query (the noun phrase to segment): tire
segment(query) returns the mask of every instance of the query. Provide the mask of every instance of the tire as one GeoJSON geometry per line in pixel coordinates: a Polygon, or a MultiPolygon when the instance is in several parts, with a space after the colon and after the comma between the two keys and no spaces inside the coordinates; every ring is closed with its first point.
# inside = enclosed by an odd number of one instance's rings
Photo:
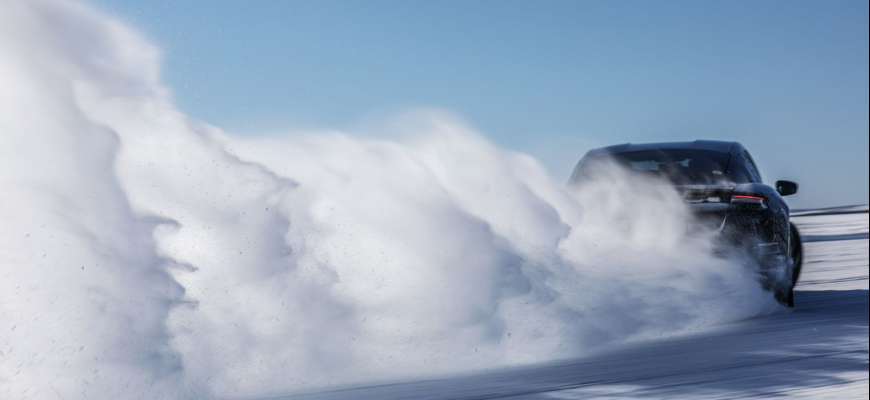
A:
{"type": "Polygon", "coordinates": [[[799,281],[802,268],[803,258],[802,241],[798,230],[794,225],[790,225],[789,255],[788,260],[791,264],[791,285],[785,292],[776,297],[784,305],[790,308],[795,308],[794,290],[799,281]]]}
{"type": "Polygon", "coordinates": [[[802,269],[803,259],[802,240],[798,230],[794,225],[790,225],[790,236],[789,260],[792,264],[792,289],[798,284],[802,269]]]}
{"type": "Polygon", "coordinates": [[[780,304],[789,308],[794,308],[795,304],[794,297],[794,291],[793,287],[788,289],[784,289],[775,293],[774,297],[780,304]]]}
{"type": "Polygon", "coordinates": [[[782,302],[785,306],[789,308],[793,308],[795,307],[794,294],[794,288],[792,288],[788,290],[786,295],[782,302]]]}

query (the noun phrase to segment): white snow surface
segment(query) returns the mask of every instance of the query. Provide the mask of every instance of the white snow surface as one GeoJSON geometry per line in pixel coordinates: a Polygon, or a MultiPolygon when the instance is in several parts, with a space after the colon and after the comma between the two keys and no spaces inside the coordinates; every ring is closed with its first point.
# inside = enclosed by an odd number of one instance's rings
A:
{"type": "Polygon", "coordinates": [[[856,239],[868,239],[868,215],[867,211],[855,213],[845,213],[835,212],[828,214],[802,214],[798,216],[793,216],[792,219],[799,228],[804,241],[811,242],[833,240],[856,239]]]}

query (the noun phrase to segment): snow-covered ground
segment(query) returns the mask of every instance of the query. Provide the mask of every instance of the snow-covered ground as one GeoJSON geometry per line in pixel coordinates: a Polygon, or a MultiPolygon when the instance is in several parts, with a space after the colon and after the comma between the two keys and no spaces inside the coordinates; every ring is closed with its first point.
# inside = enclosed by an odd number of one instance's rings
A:
{"type": "Polygon", "coordinates": [[[856,213],[848,211],[855,207],[849,207],[847,208],[830,210],[831,214],[824,214],[818,215],[808,211],[803,212],[793,218],[800,227],[804,242],[857,239],[868,239],[868,214],[865,207],[865,211],[856,213]]]}
{"type": "Polygon", "coordinates": [[[797,308],[773,316],[740,322],[690,337],[646,343],[562,364],[518,369],[480,375],[334,391],[296,397],[309,400],[346,399],[483,399],[504,398],[521,399],[646,398],[660,399],[751,398],[868,398],[868,213],[810,214],[792,218],[813,241],[805,244],[806,257],[803,277],[796,294],[797,308]]]}

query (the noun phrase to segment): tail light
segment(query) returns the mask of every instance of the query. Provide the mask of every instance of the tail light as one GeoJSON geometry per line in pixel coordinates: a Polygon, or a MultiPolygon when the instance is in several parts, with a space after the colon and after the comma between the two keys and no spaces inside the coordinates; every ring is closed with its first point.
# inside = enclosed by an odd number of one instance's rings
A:
{"type": "Polygon", "coordinates": [[[765,205],[768,200],[767,198],[759,196],[747,195],[731,195],[731,204],[748,204],[765,205]]]}
{"type": "Polygon", "coordinates": [[[764,197],[755,196],[743,195],[732,195],[732,199],[743,199],[748,200],[765,201],[768,199],[764,197]]]}

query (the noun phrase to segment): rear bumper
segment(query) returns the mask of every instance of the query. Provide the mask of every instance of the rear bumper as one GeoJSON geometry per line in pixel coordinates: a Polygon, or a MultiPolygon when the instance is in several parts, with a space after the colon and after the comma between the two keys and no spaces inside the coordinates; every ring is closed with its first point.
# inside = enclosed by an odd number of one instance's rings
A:
{"type": "Polygon", "coordinates": [[[702,205],[692,205],[694,219],[688,228],[690,234],[697,232],[712,232],[716,237],[717,244],[716,249],[717,254],[727,255],[736,251],[759,258],[768,258],[783,257],[788,254],[788,243],[783,240],[776,222],[776,216],[770,208],[754,208],[736,207],[726,204],[702,205]]]}
{"type": "Polygon", "coordinates": [[[715,236],[715,245],[713,251],[717,257],[738,259],[751,264],[758,273],[760,284],[767,290],[779,293],[790,288],[790,270],[788,256],[788,242],[781,239],[775,213],[769,209],[741,209],[724,205],[717,207],[693,207],[695,218],[694,226],[690,228],[712,232],[715,236]]]}

